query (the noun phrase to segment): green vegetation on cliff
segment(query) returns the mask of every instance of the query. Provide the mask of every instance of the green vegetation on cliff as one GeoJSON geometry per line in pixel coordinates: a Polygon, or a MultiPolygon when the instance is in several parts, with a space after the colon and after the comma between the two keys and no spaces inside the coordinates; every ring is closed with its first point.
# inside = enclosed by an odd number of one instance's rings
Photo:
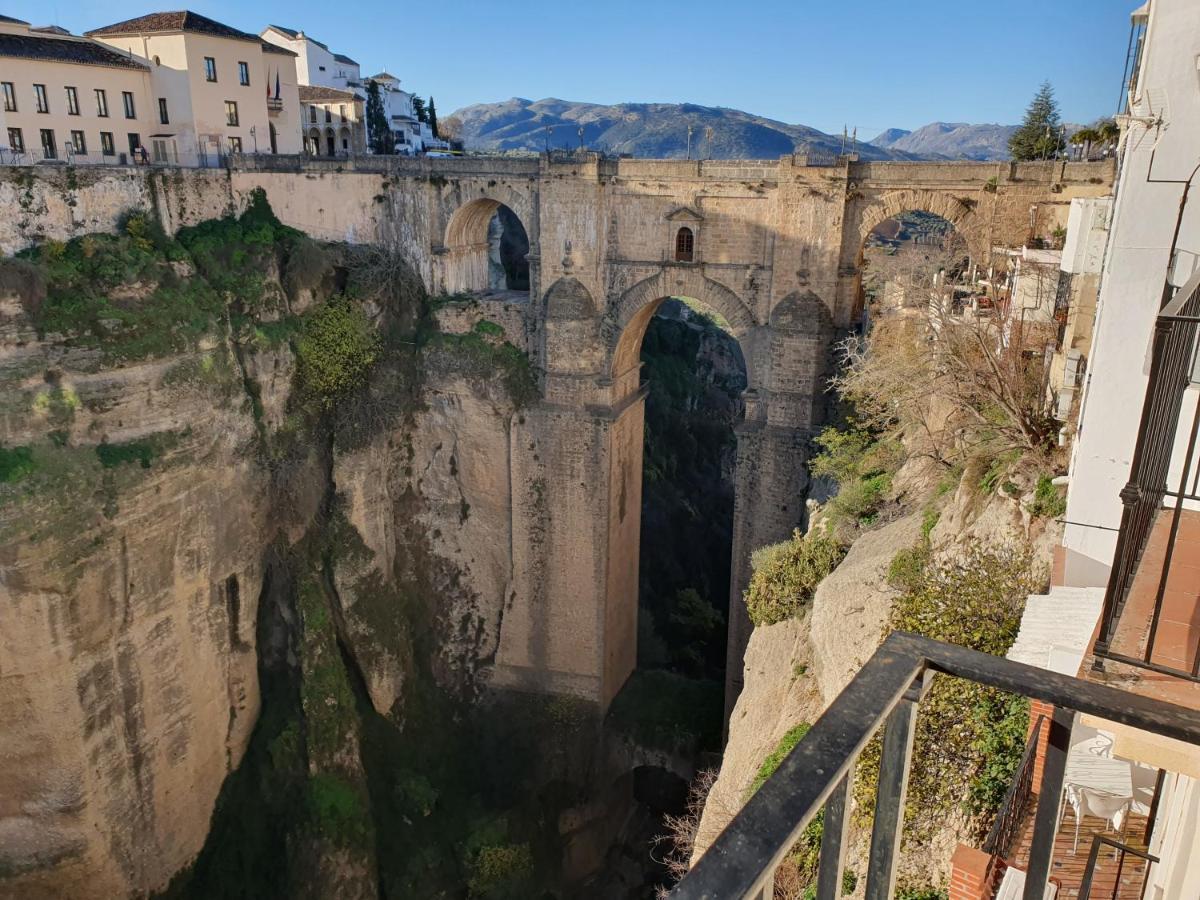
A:
{"type": "MultiPolygon", "coordinates": [[[[417,491],[409,485],[395,499],[396,554],[391,569],[375,558],[340,507],[334,461],[386,435],[402,467],[413,458],[410,429],[430,373],[460,374],[496,385],[517,408],[537,398],[537,380],[526,355],[485,319],[468,335],[439,335],[420,280],[394,255],[375,248],[325,247],[278,223],[260,193],[242,215],[203,223],[169,238],[145,215],[127,216],[119,234],[89,236],[32,249],[19,260],[0,260],[0,279],[13,280],[30,321],[44,339],[86,352],[89,369],[154,359],[164,392],[202,390],[225,415],[253,417],[256,439],[238,446],[238,462],[264,467],[269,522],[280,529],[265,555],[257,634],[262,707],[247,752],[221,789],[204,849],[165,893],[171,898],[256,898],[311,896],[333,877],[357,878],[384,896],[471,897],[529,897],[552,887],[563,845],[557,822],[564,810],[585,802],[601,725],[595,707],[573,701],[506,696],[476,703],[475,684],[445,653],[452,630],[483,628],[474,618],[446,621],[447,598],[468,595],[458,568],[437,556],[417,491]],[[397,703],[381,713],[371,705],[368,676],[397,661],[397,703]],[[293,391],[268,395],[256,379],[264,372],[294,373],[293,391]]],[[[19,527],[21,540],[58,539],[77,562],[107,536],[126,491],[191,451],[188,429],[110,441],[91,436],[81,416],[102,416],[111,400],[75,394],[69,369],[5,404],[45,425],[44,437],[0,450],[0,504],[36,500],[38,517],[5,516],[3,538],[19,527]]]]}
{"type": "Polygon", "coordinates": [[[758,626],[775,624],[798,615],[808,607],[820,582],[838,566],[848,549],[839,539],[823,531],[804,534],[797,530],[790,540],[761,548],[754,553],[752,559],[753,574],[745,598],[748,614],[753,624],[758,626]]]}
{"type": "MultiPolygon", "coordinates": [[[[922,704],[918,716],[908,792],[905,841],[920,846],[951,814],[964,813],[988,824],[1010,782],[1024,747],[1029,705],[1024,699],[965,681],[938,676],[922,704]]],[[[1045,572],[1038,571],[1027,548],[986,549],[974,543],[953,558],[904,567],[903,591],[894,604],[887,629],[908,631],[995,655],[1005,655],[1017,635],[1027,595],[1044,587],[1045,572]]],[[[855,784],[858,818],[866,822],[873,811],[880,745],[877,739],[863,751],[855,784]]]]}

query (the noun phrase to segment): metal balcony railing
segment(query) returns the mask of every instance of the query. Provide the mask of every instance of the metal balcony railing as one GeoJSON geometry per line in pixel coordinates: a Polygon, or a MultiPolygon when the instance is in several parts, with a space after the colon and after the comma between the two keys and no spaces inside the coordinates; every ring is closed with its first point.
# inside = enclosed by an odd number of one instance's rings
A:
{"type": "Polygon", "coordinates": [[[1174,490],[1168,483],[1173,465],[1182,408],[1196,365],[1197,334],[1200,323],[1200,272],[1196,273],[1158,315],[1154,330],[1149,377],[1129,480],[1120,493],[1124,508],[1094,652],[1096,656],[1187,679],[1200,681],[1200,647],[1192,648],[1190,665],[1165,665],[1156,658],[1156,642],[1181,519],[1188,501],[1200,501],[1200,467],[1195,449],[1200,428],[1200,403],[1194,416],[1174,490]],[[1127,647],[1115,648],[1114,641],[1152,531],[1161,514],[1170,516],[1169,534],[1157,577],[1157,589],[1144,646],[1136,657],[1127,647]],[[1169,511],[1164,510],[1164,502],[1169,496],[1174,501],[1169,511]]]}
{"type": "Polygon", "coordinates": [[[1117,900],[1120,895],[1127,856],[1131,855],[1142,861],[1143,869],[1141,876],[1143,892],[1151,864],[1159,862],[1159,858],[1103,835],[1094,835],[1078,897],[1083,900],[1117,900]],[[1095,888],[1093,884],[1095,880],[1102,847],[1109,847],[1119,854],[1119,860],[1113,882],[1111,891],[1095,888]]]}
{"type": "Polygon", "coordinates": [[[1007,858],[1010,854],[1033,793],[1036,755],[1045,720],[1045,715],[1039,716],[1032,731],[1009,788],[981,849],[993,857],[1007,858]]]}
{"type": "Polygon", "coordinates": [[[893,896],[915,722],[920,701],[934,674],[945,674],[1047,702],[1055,707],[1049,722],[1043,772],[1024,893],[1025,900],[1044,900],[1061,805],[1067,753],[1075,713],[1083,713],[1194,744],[1200,744],[1200,712],[1109,687],[906,633],[892,633],[760,789],[753,796],[669,897],[679,900],[771,900],[773,874],[814,816],[824,806],[824,825],[816,890],[817,900],[833,900],[841,894],[853,772],[858,755],[882,724],[882,750],[866,882],[866,900],[884,900],[893,896]]]}

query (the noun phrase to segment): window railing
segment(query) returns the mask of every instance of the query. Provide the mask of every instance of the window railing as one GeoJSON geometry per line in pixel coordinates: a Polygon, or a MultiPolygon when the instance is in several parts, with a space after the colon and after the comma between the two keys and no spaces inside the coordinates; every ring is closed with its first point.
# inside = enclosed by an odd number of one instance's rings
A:
{"type": "Polygon", "coordinates": [[[866,900],[884,900],[893,896],[918,705],[935,674],[944,674],[1047,702],[1055,708],[1048,722],[1042,782],[1034,817],[1032,841],[1024,893],[1025,900],[1042,900],[1050,874],[1072,724],[1077,712],[1200,745],[1200,712],[1050,671],[906,633],[892,633],[763,785],[669,895],[674,900],[757,900],[771,897],[773,874],[818,811],[825,809],[816,894],[817,900],[833,900],[841,895],[853,773],[858,755],[882,725],[883,738],[866,882],[866,900]]]}
{"type": "Polygon", "coordinates": [[[1119,494],[1124,507],[1094,653],[1098,657],[1200,682],[1200,647],[1191,648],[1191,664],[1169,665],[1156,658],[1156,645],[1171,566],[1185,505],[1190,501],[1200,501],[1200,461],[1195,450],[1200,429],[1200,403],[1193,420],[1174,491],[1169,484],[1183,404],[1195,367],[1198,327],[1200,323],[1200,271],[1162,309],[1155,323],[1149,377],[1129,480],[1119,494]],[[1135,656],[1133,648],[1113,645],[1152,532],[1161,515],[1170,515],[1169,533],[1157,580],[1156,594],[1144,648],[1135,656]],[[1163,510],[1166,497],[1174,499],[1169,511],[1163,510]]]}
{"type": "Polygon", "coordinates": [[[1093,838],[1078,896],[1080,900],[1115,900],[1120,896],[1127,855],[1131,855],[1143,861],[1144,867],[1141,875],[1143,888],[1151,865],[1160,861],[1158,857],[1097,833],[1093,838]],[[1111,891],[1097,890],[1093,889],[1102,847],[1112,848],[1119,856],[1111,891]]]}

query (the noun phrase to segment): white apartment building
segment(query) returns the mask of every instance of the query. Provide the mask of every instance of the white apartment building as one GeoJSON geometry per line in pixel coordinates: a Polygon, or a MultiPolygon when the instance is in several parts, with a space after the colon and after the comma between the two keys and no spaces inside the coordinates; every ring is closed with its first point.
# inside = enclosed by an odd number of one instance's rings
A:
{"type": "Polygon", "coordinates": [[[393,143],[397,153],[412,154],[434,149],[445,149],[449,144],[434,137],[429,124],[418,120],[413,105],[414,94],[400,89],[400,79],[390,73],[384,71],[366,78],[366,83],[374,82],[378,84],[385,114],[391,127],[393,143]]]}
{"type": "Polygon", "coordinates": [[[155,129],[152,116],[153,94],[149,64],[89,39],[68,34],[59,29],[39,29],[17,19],[0,16],[0,94],[0,161],[22,163],[56,160],[77,163],[129,162],[155,129]]]}
{"type": "MultiPolygon", "coordinates": [[[[1120,174],[1110,224],[1102,223],[1107,210],[1093,209],[1094,229],[1108,232],[1093,337],[1071,470],[1063,547],[1054,582],[1068,589],[1106,588],[1091,654],[1079,674],[1193,710],[1200,709],[1200,480],[1194,448],[1200,426],[1196,413],[1198,377],[1195,317],[1200,313],[1200,158],[1200,4],[1193,0],[1150,0],[1133,12],[1127,105],[1118,119],[1122,127],[1120,174]]],[[[1200,897],[1200,752],[1193,746],[1085,715],[1081,722],[1111,736],[1110,755],[1160,772],[1145,838],[1151,858],[1142,895],[1153,900],[1200,897]]]]}
{"type": "Polygon", "coordinates": [[[359,90],[361,81],[359,64],[348,56],[331,51],[326,44],[309,36],[304,31],[271,24],[259,34],[263,42],[296,53],[296,72],[300,85],[322,86],[345,91],[359,90]]]}
{"type": "Polygon", "coordinates": [[[154,131],[150,136],[154,160],[190,166],[218,165],[226,153],[244,152],[293,154],[300,152],[302,128],[294,52],[262,41],[258,36],[242,32],[191,11],[153,13],[90,31],[86,35],[148,66],[153,98],[154,131]]]}
{"type": "Polygon", "coordinates": [[[1200,5],[1192,0],[1152,0],[1133,13],[1134,43],[1142,48],[1130,77],[1128,117],[1118,117],[1123,127],[1121,167],[1104,265],[1089,369],[1082,399],[1080,430],[1075,444],[1064,547],[1067,583],[1078,587],[1104,584],[1114,551],[1122,507],[1118,494],[1128,478],[1147,381],[1147,361],[1155,319],[1167,293],[1181,286],[1200,265],[1200,185],[1196,185],[1200,152],[1200,5]],[[1180,202],[1189,183],[1193,186],[1187,206],[1180,211],[1180,202]]]}

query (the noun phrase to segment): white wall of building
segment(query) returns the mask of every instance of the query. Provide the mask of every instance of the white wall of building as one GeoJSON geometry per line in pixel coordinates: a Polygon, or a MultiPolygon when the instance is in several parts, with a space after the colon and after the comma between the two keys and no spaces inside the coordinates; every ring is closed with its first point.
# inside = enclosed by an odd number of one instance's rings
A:
{"type": "MultiPolygon", "coordinates": [[[[1064,539],[1066,585],[1103,585],[1112,560],[1122,508],[1118,494],[1127,480],[1146,388],[1146,365],[1154,321],[1162,299],[1183,185],[1200,163],[1200,4],[1193,0],[1152,0],[1131,120],[1126,127],[1122,165],[1104,270],[1090,367],[1082,403],[1079,432],[1075,444],[1064,539]]],[[[1196,187],[1180,223],[1176,254],[1179,285],[1200,263],[1200,184],[1196,187]]]]}

